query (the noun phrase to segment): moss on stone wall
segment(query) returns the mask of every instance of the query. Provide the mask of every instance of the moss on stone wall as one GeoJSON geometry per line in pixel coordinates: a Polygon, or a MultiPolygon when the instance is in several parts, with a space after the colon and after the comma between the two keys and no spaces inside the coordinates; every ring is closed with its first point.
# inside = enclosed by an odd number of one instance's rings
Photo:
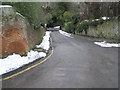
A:
{"type": "MultiPolygon", "coordinates": [[[[89,29],[87,31],[87,35],[90,36],[103,38],[110,39],[116,39],[116,40],[120,38],[119,35],[118,28],[119,30],[118,26],[119,28],[118,23],[118,19],[116,18],[112,20],[109,20],[103,23],[98,25],[95,27],[93,26],[89,26],[89,29]]],[[[85,35],[84,31],[83,33],[82,31],[82,35],[85,35]]]]}

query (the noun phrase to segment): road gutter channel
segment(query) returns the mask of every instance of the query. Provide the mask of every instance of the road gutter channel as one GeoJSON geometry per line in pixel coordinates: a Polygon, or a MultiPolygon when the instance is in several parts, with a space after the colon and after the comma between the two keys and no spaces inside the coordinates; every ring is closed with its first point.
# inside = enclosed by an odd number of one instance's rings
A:
{"type": "MultiPolygon", "coordinates": [[[[46,61],[53,55],[54,49],[53,47],[49,47],[52,48],[51,53],[44,59],[40,62],[36,63],[36,64],[29,67],[23,70],[12,75],[6,77],[2,79],[0,79],[0,81],[2,81],[10,79],[23,73],[39,65],[40,65],[46,61]]],[[[52,43],[52,39],[50,37],[50,45],[52,43]]]]}

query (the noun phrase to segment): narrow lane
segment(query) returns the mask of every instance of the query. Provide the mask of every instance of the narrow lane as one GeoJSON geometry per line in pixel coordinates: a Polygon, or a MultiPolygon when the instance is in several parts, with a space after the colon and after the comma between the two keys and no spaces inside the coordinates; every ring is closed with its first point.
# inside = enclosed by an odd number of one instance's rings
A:
{"type": "Polygon", "coordinates": [[[70,38],[60,34],[59,32],[53,32],[51,33],[52,41],[52,45],[54,48],[54,53],[52,57],[47,61],[41,65],[37,66],[37,67],[22,74],[18,76],[8,80],[2,82],[3,84],[3,88],[117,88],[118,86],[118,49],[116,48],[103,48],[96,45],[94,45],[93,41],[85,39],[81,37],[77,36],[73,36],[73,38],[70,38]]]}

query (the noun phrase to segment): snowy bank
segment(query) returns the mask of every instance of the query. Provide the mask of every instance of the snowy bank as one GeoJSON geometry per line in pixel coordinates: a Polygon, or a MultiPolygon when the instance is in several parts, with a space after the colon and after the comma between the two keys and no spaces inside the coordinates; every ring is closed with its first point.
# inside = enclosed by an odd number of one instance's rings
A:
{"type": "Polygon", "coordinates": [[[60,26],[55,26],[54,28],[59,30],[60,28],[60,26]]]}
{"type": "Polygon", "coordinates": [[[103,20],[109,19],[109,17],[102,17],[103,20]]]}
{"type": "MultiPolygon", "coordinates": [[[[107,17],[102,17],[98,19],[95,19],[91,20],[92,21],[98,21],[102,19],[105,20],[109,20],[111,18],[107,17]]],[[[85,21],[80,22],[82,23],[85,22],[89,22],[90,20],[83,20],[85,21]]]]}
{"type": "Polygon", "coordinates": [[[49,50],[50,46],[49,37],[50,39],[50,34],[51,32],[50,31],[46,31],[46,33],[44,37],[43,36],[43,40],[41,44],[40,45],[36,45],[37,48],[42,48],[46,50],[49,50]]]}
{"type": "Polygon", "coordinates": [[[117,43],[106,43],[106,41],[102,41],[104,42],[95,42],[93,43],[102,47],[120,47],[120,43],[116,44],[117,43]]]}
{"type": "Polygon", "coordinates": [[[70,36],[72,35],[64,31],[60,30],[59,31],[62,35],[72,38],[74,37],[70,36]]]}
{"type": "MultiPolygon", "coordinates": [[[[0,75],[1,75],[8,72],[12,71],[18,68],[23,66],[24,65],[29,64],[31,62],[35,61],[35,60],[46,56],[46,53],[42,52],[34,51],[32,50],[28,52],[27,55],[28,56],[21,56],[18,54],[9,55],[9,56],[3,59],[0,59],[0,75]]],[[[41,46],[41,48],[48,50],[50,46],[49,47],[50,43],[49,41],[50,33],[51,32],[46,32],[46,33],[41,44],[37,46],[41,46]]]]}
{"type": "Polygon", "coordinates": [[[13,7],[9,5],[0,5],[0,8],[3,8],[6,7],[4,8],[9,7],[13,7]]]}

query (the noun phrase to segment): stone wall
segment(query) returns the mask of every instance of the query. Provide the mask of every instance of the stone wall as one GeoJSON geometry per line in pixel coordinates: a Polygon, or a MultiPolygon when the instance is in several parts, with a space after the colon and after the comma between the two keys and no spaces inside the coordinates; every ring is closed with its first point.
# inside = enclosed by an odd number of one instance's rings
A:
{"type": "MultiPolygon", "coordinates": [[[[101,24],[96,27],[94,27],[90,26],[88,30],[86,31],[88,31],[87,35],[90,36],[103,38],[112,39],[119,39],[120,38],[119,35],[119,31],[118,33],[119,27],[118,20],[116,17],[115,19],[107,21],[102,24],[101,24]]],[[[85,32],[83,32],[82,35],[85,35],[85,32]]]]}
{"type": "Polygon", "coordinates": [[[2,47],[0,51],[3,51],[0,53],[0,57],[5,57],[11,54],[16,53],[23,55],[24,55],[37,44],[41,41],[44,34],[45,29],[33,30],[25,17],[24,17],[20,14],[16,12],[14,8],[9,6],[2,6],[4,7],[0,7],[0,9],[2,12],[1,17],[0,15],[0,19],[1,25],[0,25],[2,30],[0,30],[0,47],[2,47]]]}

